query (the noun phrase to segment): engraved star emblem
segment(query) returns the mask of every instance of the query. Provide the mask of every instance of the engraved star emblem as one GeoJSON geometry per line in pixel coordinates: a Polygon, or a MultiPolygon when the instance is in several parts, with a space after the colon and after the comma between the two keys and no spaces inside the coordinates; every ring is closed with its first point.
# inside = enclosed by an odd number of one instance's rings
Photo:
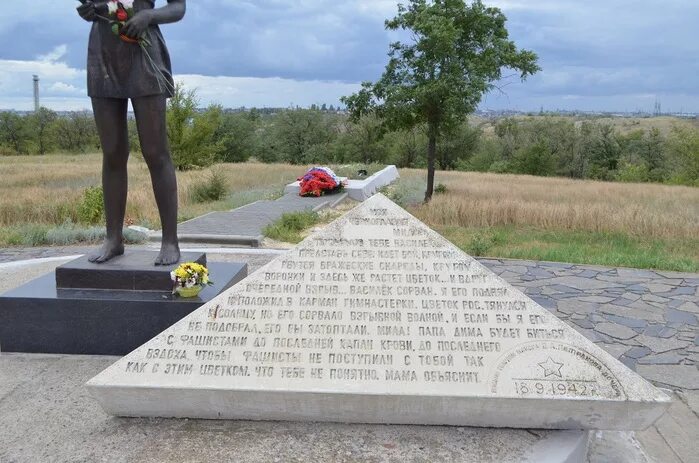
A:
{"type": "Polygon", "coordinates": [[[544,370],[544,376],[547,377],[554,375],[562,378],[561,369],[564,364],[555,361],[550,357],[545,361],[537,364],[544,370]]]}

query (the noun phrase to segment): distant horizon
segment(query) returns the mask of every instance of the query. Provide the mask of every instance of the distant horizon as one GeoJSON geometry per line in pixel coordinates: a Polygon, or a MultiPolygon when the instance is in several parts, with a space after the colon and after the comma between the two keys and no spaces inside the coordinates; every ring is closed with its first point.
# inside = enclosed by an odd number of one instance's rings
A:
{"type": "MultiPolygon", "coordinates": [[[[542,108],[527,110],[510,108],[500,109],[480,107],[472,114],[479,115],[486,113],[495,113],[504,114],[509,113],[526,115],[530,114],[537,115],[541,114],[546,115],[571,115],[575,114],[588,115],[602,115],[630,117],[640,116],[645,117],[674,117],[699,118],[699,112],[673,111],[655,113],[651,110],[594,110],[570,109],[552,109],[542,108]]],[[[312,109],[314,105],[319,109],[325,104],[328,112],[332,106],[334,111],[345,112],[346,108],[339,103],[314,103],[304,106],[297,105],[277,106],[226,106],[220,105],[224,111],[263,110],[279,110],[312,109]]],[[[74,109],[54,109],[42,103],[40,106],[58,113],[93,112],[88,99],[88,106],[74,109]]],[[[34,113],[33,100],[30,109],[7,108],[0,107],[0,112],[7,111],[21,113],[34,113]]],[[[209,105],[198,105],[196,111],[205,111],[209,105]]],[[[128,113],[133,114],[130,104],[128,113]]]]}
{"type": "MultiPolygon", "coordinates": [[[[384,29],[384,20],[396,15],[398,0],[261,0],[254,2],[222,2],[215,0],[190,1],[184,21],[162,27],[171,55],[175,76],[189,88],[198,88],[202,107],[215,102],[227,107],[281,107],[339,103],[339,98],[360,89],[360,82],[377,80],[385,68],[389,43],[404,37],[384,29]]],[[[661,4],[652,0],[525,0],[483,0],[486,5],[500,7],[508,19],[507,28],[518,47],[537,52],[542,71],[522,83],[517,76],[510,76],[497,83],[507,94],[496,91],[485,96],[480,109],[538,112],[543,105],[545,110],[608,112],[654,112],[655,102],[660,102],[664,113],[699,113],[699,62],[691,57],[699,55],[699,41],[694,40],[695,18],[699,17],[699,1],[675,0],[661,4]]],[[[45,106],[57,111],[89,109],[85,72],[87,43],[90,25],[76,15],[76,0],[34,0],[30,2],[8,2],[0,19],[0,40],[9,45],[0,49],[0,108],[23,110],[33,109],[32,74],[40,75],[40,93],[45,106]],[[30,32],[32,40],[17,40],[30,32]]]]}

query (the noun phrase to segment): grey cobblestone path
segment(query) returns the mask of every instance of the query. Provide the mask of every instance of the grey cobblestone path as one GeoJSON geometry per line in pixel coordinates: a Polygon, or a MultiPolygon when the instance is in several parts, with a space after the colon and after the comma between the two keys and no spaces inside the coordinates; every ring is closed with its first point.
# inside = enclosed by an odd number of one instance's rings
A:
{"type": "Polygon", "coordinates": [[[210,242],[214,242],[216,236],[225,237],[233,236],[240,237],[247,237],[254,239],[261,236],[265,227],[278,219],[285,213],[309,210],[317,211],[334,205],[346,198],[346,194],[341,194],[318,197],[302,197],[297,194],[288,194],[274,201],[258,201],[228,212],[213,212],[179,224],[178,233],[183,240],[193,236],[207,235],[210,242]]]}
{"type": "Polygon", "coordinates": [[[699,435],[699,274],[603,267],[544,262],[491,259],[479,259],[483,264],[512,284],[639,374],[656,385],[672,390],[673,404],[669,411],[649,429],[635,434],[648,457],[659,463],[699,462],[696,440],[699,435]]]}

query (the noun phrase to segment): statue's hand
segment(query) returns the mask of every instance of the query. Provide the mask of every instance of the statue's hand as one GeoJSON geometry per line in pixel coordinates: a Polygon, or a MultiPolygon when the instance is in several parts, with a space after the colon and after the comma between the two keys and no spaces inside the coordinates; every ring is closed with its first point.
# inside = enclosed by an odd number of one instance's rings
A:
{"type": "Polygon", "coordinates": [[[152,10],[148,9],[146,10],[142,10],[138,12],[130,19],[126,22],[121,31],[125,36],[137,38],[142,36],[146,31],[151,23],[151,18],[150,14],[152,10]]]}
{"type": "Polygon", "coordinates": [[[99,15],[103,15],[107,13],[107,1],[102,1],[96,2],[91,0],[87,0],[77,8],[79,15],[84,19],[91,22],[97,20],[99,15]]]}
{"type": "Polygon", "coordinates": [[[81,18],[89,22],[94,22],[97,18],[97,9],[95,4],[90,0],[88,0],[77,7],[77,11],[81,18]]]}

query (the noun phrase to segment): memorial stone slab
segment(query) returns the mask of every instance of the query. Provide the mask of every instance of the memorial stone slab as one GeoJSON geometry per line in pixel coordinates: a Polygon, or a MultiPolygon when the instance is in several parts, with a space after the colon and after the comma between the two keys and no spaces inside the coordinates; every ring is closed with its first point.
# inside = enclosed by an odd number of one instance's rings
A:
{"type": "MultiPolygon", "coordinates": [[[[152,265],[158,253],[143,251],[131,252],[127,251],[124,255],[114,257],[106,264],[90,263],[88,254],[79,258],[57,267],[55,271],[56,287],[60,289],[93,289],[116,290],[149,291],[170,291],[172,287],[170,272],[174,266],[158,266],[152,265]]],[[[194,262],[207,266],[206,253],[184,252],[178,263],[194,262]]]]}
{"type": "Polygon", "coordinates": [[[653,423],[670,405],[669,397],[382,195],[376,195],[131,353],[88,382],[88,388],[108,413],[123,416],[147,416],[225,419],[287,420],[568,429],[642,429],[653,423]]]}

